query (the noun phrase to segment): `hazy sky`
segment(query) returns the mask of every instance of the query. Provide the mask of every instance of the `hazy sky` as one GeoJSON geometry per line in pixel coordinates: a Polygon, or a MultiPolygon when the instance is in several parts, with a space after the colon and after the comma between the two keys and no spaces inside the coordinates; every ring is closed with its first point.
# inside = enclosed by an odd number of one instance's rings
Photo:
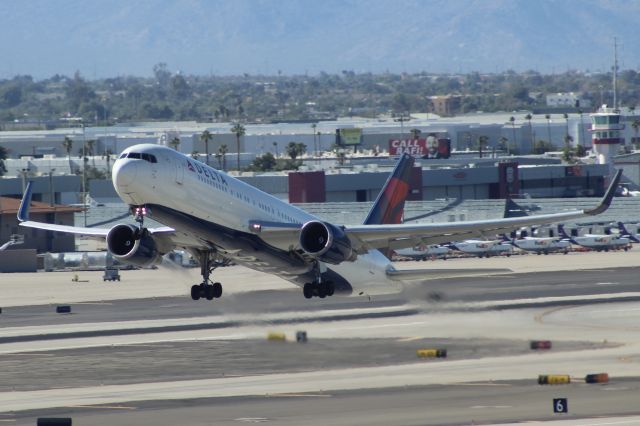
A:
{"type": "Polygon", "coordinates": [[[640,54],[637,32],[640,13],[640,1],[626,0],[481,0],[325,0],[321,1],[303,0],[91,0],[23,0],[0,2],[0,79],[27,73],[39,79],[58,74],[72,75],[77,69],[87,78],[123,75],[151,75],[154,63],[166,62],[170,70],[193,74],[300,74],[352,70],[358,72],[466,72],[471,71],[492,72],[533,69],[543,72],[558,72],[570,69],[603,71],[611,67],[614,35],[619,38],[621,65],[625,68],[639,68],[640,54]]]}

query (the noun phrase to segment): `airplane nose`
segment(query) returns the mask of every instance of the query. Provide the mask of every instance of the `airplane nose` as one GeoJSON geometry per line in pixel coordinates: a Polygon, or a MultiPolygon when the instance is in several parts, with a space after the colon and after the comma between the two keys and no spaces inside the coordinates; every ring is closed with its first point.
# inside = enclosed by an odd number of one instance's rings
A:
{"type": "Polygon", "coordinates": [[[119,188],[126,187],[133,183],[135,179],[137,174],[138,162],[130,160],[125,160],[115,163],[112,173],[112,181],[115,188],[119,188]]]}

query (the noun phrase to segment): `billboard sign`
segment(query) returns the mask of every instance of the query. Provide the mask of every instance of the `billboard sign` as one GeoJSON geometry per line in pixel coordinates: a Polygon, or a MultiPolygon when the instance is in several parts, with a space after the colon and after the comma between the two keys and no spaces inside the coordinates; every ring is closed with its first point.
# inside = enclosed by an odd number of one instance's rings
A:
{"type": "Polygon", "coordinates": [[[450,158],[450,139],[446,138],[439,138],[434,135],[430,135],[425,138],[413,139],[393,139],[389,140],[389,155],[400,155],[406,153],[416,157],[420,157],[426,159],[431,159],[450,158]]]}
{"type": "Polygon", "coordinates": [[[344,128],[340,129],[337,129],[336,134],[338,140],[337,144],[341,146],[348,146],[357,145],[361,144],[362,128],[344,128]]]}

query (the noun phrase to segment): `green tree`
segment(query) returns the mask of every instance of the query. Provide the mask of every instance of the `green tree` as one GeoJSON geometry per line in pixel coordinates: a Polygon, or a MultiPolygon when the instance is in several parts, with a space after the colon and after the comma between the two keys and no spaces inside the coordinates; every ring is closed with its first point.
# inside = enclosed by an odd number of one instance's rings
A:
{"type": "Polygon", "coordinates": [[[67,154],[68,158],[70,173],[73,173],[72,166],[71,158],[71,154],[73,147],[73,140],[67,136],[65,136],[62,145],[65,150],[67,154]]]}
{"type": "MultiPolygon", "coordinates": [[[[95,169],[95,145],[96,141],[92,139],[86,141],[85,146],[85,157],[92,157],[92,164],[95,169]]],[[[88,159],[84,161],[88,161],[88,159]]]]}
{"type": "Polygon", "coordinates": [[[547,141],[542,140],[538,140],[538,141],[534,143],[534,153],[537,154],[543,154],[547,152],[552,151],[554,150],[554,146],[550,143],[547,141]]]}
{"type": "Polygon", "coordinates": [[[290,142],[289,143],[285,148],[288,156],[293,160],[294,160],[305,153],[307,148],[306,144],[302,143],[290,142]]]}
{"type": "Polygon", "coordinates": [[[234,133],[236,137],[236,141],[237,161],[237,169],[239,172],[240,168],[240,139],[245,133],[245,127],[240,124],[241,123],[236,123],[231,129],[232,133],[234,133]]]}
{"type": "Polygon", "coordinates": [[[207,130],[206,130],[201,134],[200,138],[204,143],[205,145],[206,163],[208,166],[209,162],[209,142],[213,139],[213,135],[207,130]]]}
{"type": "Polygon", "coordinates": [[[175,150],[178,151],[178,149],[180,145],[181,142],[179,137],[177,136],[176,136],[169,141],[169,146],[175,150]]]}
{"type": "Polygon", "coordinates": [[[8,153],[6,148],[2,146],[0,146],[0,176],[3,176],[7,171],[6,167],[4,162],[7,158],[8,153]]]}
{"type": "Polygon", "coordinates": [[[268,152],[264,154],[255,158],[250,167],[251,170],[260,171],[268,171],[273,170],[277,163],[275,158],[272,153],[268,152]]]}
{"type": "Polygon", "coordinates": [[[228,151],[228,148],[226,144],[221,144],[221,145],[218,150],[218,155],[217,153],[216,157],[222,170],[226,172],[227,167],[226,166],[226,155],[228,151]]]}

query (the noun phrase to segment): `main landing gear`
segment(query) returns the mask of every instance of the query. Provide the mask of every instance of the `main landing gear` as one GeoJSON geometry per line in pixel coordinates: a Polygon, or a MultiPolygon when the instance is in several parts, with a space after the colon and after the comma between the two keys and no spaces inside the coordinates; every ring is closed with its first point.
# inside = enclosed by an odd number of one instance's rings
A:
{"type": "Polygon", "coordinates": [[[221,283],[217,282],[212,283],[210,279],[209,280],[210,275],[217,267],[226,265],[229,262],[215,258],[214,253],[207,251],[199,252],[199,258],[203,280],[201,284],[196,284],[191,287],[191,298],[194,300],[198,300],[201,298],[205,298],[208,300],[212,300],[221,297],[223,290],[221,283]]]}
{"type": "Polygon", "coordinates": [[[303,289],[303,293],[305,298],[310,299],[313,297],[325,298],[325,297],[334,295],[335,290],[335,286],[333,282],[329,281],[324,281],[320,282],[316,282],[308,283],[304,284],[303,289]]]}

